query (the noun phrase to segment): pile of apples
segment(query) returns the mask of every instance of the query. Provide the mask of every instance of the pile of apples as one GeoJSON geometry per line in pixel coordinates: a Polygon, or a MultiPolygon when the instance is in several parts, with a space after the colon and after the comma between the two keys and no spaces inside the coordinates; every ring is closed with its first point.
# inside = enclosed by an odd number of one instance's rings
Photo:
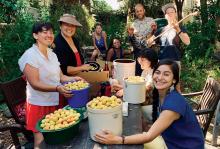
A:
{"type": "Polygon", "coordinates": [[[46,115],[44,119],[41,122],[41,123],[40,127],[44,130],[56,130],[68,127],[75,124],[79,119],[80,117],[80,113],[77,113],[75,110],[71,109],[70,110],[64,109],[59,109],[50,114],[46,115]]]}
{"type": "Polygon", "coordinates": [[[130,76],[125,80],[128,82],[135,83],[144,82],[145,80],[143,77],[139,76],[130,76]]]}
{"type": "Polygon", "coordinates": [[[88,87],[89,85],[89,83],[82,81],[78,81],[74,82],[69,82],[63,85],[69,90],[80,90],[88,87]]]}
{"type": "Polygon", "coordinates": [[[120,99],[115,96],[108,97],[106,96],[100,96],[102,97],[97,97],[92,100],[89,102],[88,102],[87,106],[93,109],[110,109],[118,106],[122,104],[122,103],[121,99],[120,99]]]}

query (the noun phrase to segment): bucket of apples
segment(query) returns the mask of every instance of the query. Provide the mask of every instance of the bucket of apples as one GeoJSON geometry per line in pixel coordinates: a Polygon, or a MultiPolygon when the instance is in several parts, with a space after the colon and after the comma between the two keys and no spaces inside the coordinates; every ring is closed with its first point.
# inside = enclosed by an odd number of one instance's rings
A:
{"type": "Polygon", "coordinates": [[[68,106],[64,108],[56,110],[52,113],[46,115],[43,119],[39,120],[36,126],[37,130],[42,133],[44,137],[44,141],[48,144],[61,144],[73,138],[78,132],[79,128],[79,124],[82,118],[82,114],[68,106]]]}
{"type": "Polygon", "coordinates": [[[84,81],[74,81],[72,82],[68,82],[63,84],[65,87],[73,93],[73,96],[72,97],[68,99],[68,104],[73,108],[78,108],[85,107],[87,103],[89,100],[89,87],[90,89],[89,83],[88,83],[84,81]]]}

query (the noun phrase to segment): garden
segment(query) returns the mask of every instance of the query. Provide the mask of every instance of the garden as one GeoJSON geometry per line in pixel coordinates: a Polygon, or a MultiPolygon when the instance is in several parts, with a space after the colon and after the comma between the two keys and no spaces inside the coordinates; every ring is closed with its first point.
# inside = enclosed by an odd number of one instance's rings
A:
{"type": "MultiPolygon", "coordinates": [[[[59,24],[57,21],[62,14],[67,13],[74,14],[83,26],[77,30],[76,38],[80,41],[81,46],[92,46],[92,39],[91,35],[94,29],[95,22],[102,22],[103,26],[103,30],[107,32],[107,39],[108,45],[112,38],[116,37],[121,39],[123,48],[127,49],[130,48],[126,28],[127,24],[134,19],[134,5],[139,2],[143,3],[145,7],[147,15],[154,18],[160,18],[159,14],[155,13],[161,9],[161,6],[172,1],[166,0],[162,1],[158,0],[131,0],[120,0],[125,4],[118,10],[114,10],[103,0],[95,0],[89,1],[85,0],[79,1],[75,1],[67,0],[63,2],[62,0],[53,0],[53,3],[45,1],[29,0],[12,0],[10,1],[0,0],[0,24],[0,82],[5,82],[16,78],[22,75],[18,66],[18,60],[25,50],[29,48],[33,43],[31,31],[33,23],[39,20],[50,21],[54,26],[56,35],[59,31],[59,24]]],[[[189,10],[184,10],[184,13],[187,14],[194,10],[201,11],[200,15],[192,18],[188,21],[184,23],[190,38],[190,46],[181,45],[182,66],[181,73],[181,88],[182,92],[194,92],[202,90],[203,87],[208,76],[211,76],[220,82],[220,0],[200,0],[200,6],[196,5],[189,10]]],[[[180,11],[177,12],[181,18],[183,1],[175,0],[175,2],[180,11]]],[[[0,100],[3,104],[3,98],[0,93],[0,100]]]]}

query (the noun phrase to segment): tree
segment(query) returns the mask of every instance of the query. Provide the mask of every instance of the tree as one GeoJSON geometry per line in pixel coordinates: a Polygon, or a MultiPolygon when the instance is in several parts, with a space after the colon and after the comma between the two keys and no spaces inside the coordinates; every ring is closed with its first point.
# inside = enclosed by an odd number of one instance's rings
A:
{"type": "Polygon", "coordinates": [[[185,0],[175,0],[175,5],[176,3],[177,9],[178,19],[181,20],[182,18],[182,9],[184,1],[185,0]]]}
{"type": "Polygon", "coordinates": [[[17,4],[17,0],[13,0],[9,1],[0,0],[0,8],[1,6],[0,13],[0,22],[4,22],[9,23],[13,22],[16,15],[17,7],[16,2],[17,4]]]}

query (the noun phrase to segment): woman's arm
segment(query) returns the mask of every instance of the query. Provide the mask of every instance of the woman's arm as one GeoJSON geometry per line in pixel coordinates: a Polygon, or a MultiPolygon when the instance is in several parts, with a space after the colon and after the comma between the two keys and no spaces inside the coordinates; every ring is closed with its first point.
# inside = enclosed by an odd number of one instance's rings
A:
{"type": "Polygon", "coordinates": [[[178,34],[180,38],[184,44],[189,45],[190,43],[190,39],[187,33],[181,32],[180,33],[178,32],[180,34],[178,34]]]}
{"type": "Polygon", "coordinates": [[[183,43],[187,45],[191,44],[190,43],[190,39],[187,33],[186,32],[182,32],[182,31],[178,24],[174,24],[174,29],[176,30],[177,34],[180,38],[183,43]]]}
{"type": "Polygon", "coordinates": [[[114,49],[113,48],[109,49],[109,50],[107,54],[107,59],[105,60],[110,61],[111,61],[111,59],[114,53],[114,49]]]}
{"type": "MultiPolygon", "coordinates": [[[[172,111],[166,110],[164,110],[160,115],[159,117],[152,126],[147,133],[141,134],[137,134],[129,136],[126,136],[124,139],[124,144],[143,144],[151,141],[157,137],[158,136],[172,124],[175,120],[179,119],[180,115],[177,113],[172,111]]],[[[122,144],[122,137],[113,135],[112,133],[108,131],[105,131],[101,134],[96,134],[96,136],[95,137],[98,142],[105,144],[122,144]]]]}
{"type": "Polygon", "coordinates": [[[38,69],[28,64],[26,64],[26,65],[23,72],[27,79],[33,89],[38,90],[44,92],[58,92],[62,94],[66,97],[71,97],[72,95],[70,91],[66,90],[64,86],[60,85],[50,85],[43,83],[45,82],[40,81],[39,77],[39,73],[38,69]]]}
{"type": "Polygon", "coordinates": [[[62,82],[66,82],[73,81],[84,80],[80,77],[76,76],[75,77],[71,76],[68,76],[64,75],[61,71],[60,76],[60,81],[62,82]]]}
{"type": "Polygon", "coordinates": [[[93,31],[92,36],[92,37],[94,49],[98,49],[97,45],[96,47],[95,38],[95,33],[93,31]]]}
{"type": "Polygon", "coordinates": [[[74,75],[82,71],[88,71],[90,69],[90,65],[88,64],[83,64],[83,65],[76,67],[71,66],[67,66],[67,74],[70,75],[74,75]]]}
{"type": "Polygon", "coordinates": [[[56,90],[56,88],[57,86],[50,85],[46,84],[45,83],[40,81],[39,77],[39,73],[38,69],[28,64],[26,64],[26,65],[23,72],[31,86],[32,86],[33,89],[45,92],[55,92],[56,90]]]}

